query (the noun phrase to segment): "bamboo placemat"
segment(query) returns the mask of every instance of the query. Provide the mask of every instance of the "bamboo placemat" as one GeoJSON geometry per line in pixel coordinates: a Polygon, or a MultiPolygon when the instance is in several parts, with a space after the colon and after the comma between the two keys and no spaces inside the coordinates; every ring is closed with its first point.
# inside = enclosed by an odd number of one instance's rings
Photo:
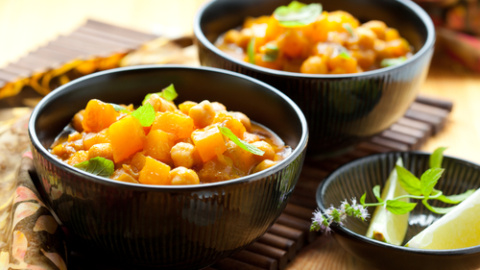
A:
{"type": "MultiPolygon", "coordinates": [[[[169,42],[159,40],[156,36],[96,21],[90,20],[70,34],[59,37],[0,70],[0,107],[13,107],[29,105],[29,98],[39,98],[62,83],[89,73],[120,66],[147,63],[178,63],[197,64],[190,54],[184,54],[183,49],[192,48],[192,41],[189,37],[169,42]],[[154,41],[148,47],[144,44],[154,41]]],[[[231,256],[216,263],[207,269],[211,270],[236,269],[285,269],[290,261],[305,247],[319,235],[309,231],[312,213],[316,209],[315,194],[318,184],[331,172],[340,166],[355,159],[380,152],[418,150],[432,136],[442,130],[452,109],[453,104],[448,101],[419,96],[411,106],[404,116],[387,130],[359,144],[352,150],[340,156],[322,160],[307,159],[297,186],[284,211],[272,227],[260,238],[245,249],[236,253],[231,256]]],[[[69,269],[105,269],[104,265],[92,266],[91,261],[78,254],[71,254],[69,269]]]]}

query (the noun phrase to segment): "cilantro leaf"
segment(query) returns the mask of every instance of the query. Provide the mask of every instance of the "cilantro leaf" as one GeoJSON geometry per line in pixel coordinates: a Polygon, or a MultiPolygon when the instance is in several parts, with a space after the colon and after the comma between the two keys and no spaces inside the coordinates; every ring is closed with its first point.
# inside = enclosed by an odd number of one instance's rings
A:
{"type": "Polygon", "coordinates": [[[221,133],[232,141],[237,145],[243,149],[252,153],[256,155],[263,156],[264,152],[258,148],[253,145],[238,138],[229,128],[225,127],[219,126],[221,133]]]}
{"type": "Polygon", "coordinates": [[[155,111],[153,107],[150,103],[146,103],[138,108],[133,112],[132,111],[131,115],[138,119],[143,127],[147,127],[152,125],[155,119],[155,111]]]}
{"type": "Polygon", "coordinates": [[[110,160],[102,157],[95,157],[89,160],[73,165],[77,168],[92,174],[105,177],[109,177],[113,174],[114,170],[114,165],[113,161],[110,160]]]}
{"type": "Polygon", "coordinates": [[[322,5],[317,3],[313,3],[308,5],[301,3],[297,1],[293,1],[287,6],[281,6],[275,9],[273,13],[274,18],[284,27],[293,27],[304,26],[309,24],[315,21],[317,17],[321,14],[322,10],[322,5]]]}

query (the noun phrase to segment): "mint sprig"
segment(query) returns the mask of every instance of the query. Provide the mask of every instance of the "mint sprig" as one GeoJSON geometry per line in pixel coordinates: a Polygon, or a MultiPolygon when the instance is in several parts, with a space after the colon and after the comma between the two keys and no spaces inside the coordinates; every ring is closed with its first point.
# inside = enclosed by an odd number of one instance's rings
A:
{"type": "Polygon", "coordinates": [[[94,158],[75,164],[74,167],[75,167],[82,170],[92,174],[104,177],[110,177],[114,172],[114,165],[113,161],[110,160],[102,157],[94,157],[94,158]]]}
{"type": "Polygon", "coordinates": [[[241,148],[252,153],[256,155],[263,156],[264,152],[255,146],[247,142],[240,139],[228,128],[223,126],[219,126],[219,128],[222,134],[228,138],[241,148]]]}
{"type": "Polygon", "coordinates": [[[255,64],[255,38],[251,38],[247,46],[247,52],[248,62],[252,64],[255,64]]]}
{"type": "Polygon", "coordinates": [[[376,186],[372,189],[377,201],[376,203],[365,203],[366,192],[360,199],[361,204],[365,207],[381,205],[394,214],[403,214],[412,211],[415,207],[417,203],[410,203],[399,201],[402,198],[407,198],[421,200],[422,204],[433,213],[440,214],[444,214],[450,211],[454,207],[435,207],[430,204],[428,200],[438,200],[450,204],[457,204],[464,200],[474,192],[474,189],[468,190],[466,192],[459,194],[447,196],[443,195],[442,191],[435,189],[435,187],[444,172],[444,168],[440,168],[443,158],[443,153],[446,148],[442,147],[437,149],[430,155],[429,160],[430,168],[423,173],[419,179],[409,171],[400,165],[396,165],[395,167],[401,186],[410,194],[397,197],[383,202],[379,197],[380,186],[376,186]]]}
{"type": "Polygon", "coordinates": [[[131,113],[132,116],[138,119],[143,127],[147,127],[152,125],[155,119],[156,114],[152,104],[148,103],[145,103],[147,104],[142,105],[136,109],[136,110],[131,113]]]}
{"type": "Polygon", "coordinates": [[[308,5],[301,3],[297,1],[292,1],[289,5],[285,6],[281,6],[275,9],[273,13],[274,18],[284,27],[295,27],[304,26],[309,24],[315,21],[317,17],[321,14],[322,10],[322,5],[317,3],[313,3],[308,5]]]}

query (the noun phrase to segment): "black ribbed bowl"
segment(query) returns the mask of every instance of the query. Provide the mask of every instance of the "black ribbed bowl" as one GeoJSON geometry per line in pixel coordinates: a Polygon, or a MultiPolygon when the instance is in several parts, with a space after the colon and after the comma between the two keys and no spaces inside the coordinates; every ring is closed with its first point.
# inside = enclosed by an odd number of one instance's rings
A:
{"type": "Polygon", "coordinates": [[[435,30],[431,19],[420,7],[410,0],[326,0],[320,1],[310,0],[300,1],[305,3],[320,2],[326,11],[346,10],[363,22],[373,19],[382,20],[389,26],[396,28],[414,47],[415,55],[407,61],[396,66],[355,74],[331,75],[313,75],[280,71],[261,67],[235,59],[214,46],[214,41],[228,30],[240,26],[247,16],[270,15],[277,6],[288,4],[292,0],[216,0],[208,3],[199,10],[194,21],[194,31],[201,65],[217,67],[238,72],[261,80],[281,90],[297,103],[304,113],[308,122],[311,140],[308,147],[308,155],[330,156],[347,150],[357,143],[386,129],[403,115],[414,100],[427,74],[435,42],[435,30]]]}
{"type": "Polygon", "coordinates": [[[240,74],[211,68],[192,68],[177,66],[139,66],[108,70],[83,77],[58,88],[43,98],[33,111],[29,124],[29,133],[35,166],[38,177],[34,182],[46,201],[75,243],[74,247],[84,247],[83,251],[94,250],[99,254],[110,254],[115,258],[112,263],[124,262],[131,263],[135,269],[152,266],[176,269],[197,269],[207,266],[256,240],[271,226],[283,210],[290,195],[296,184],[303,164],[308,136],[306,120],[298,107],[285,95],[268,85],[240,74]],[[264,125],[273,131],[294,149],[291,155],[271,168],[248,176],[228,181],[198,185],[176,186],[156,186],[127,183],[95,176],[67,165],[54,157],[47,149],[77,111],[85,107],[88,100],[95,98],[107,102],[139,105],[147,93],[157,92],[173,82],[179,94],[176,102],[209,100],[222,102],[230,110],[243,112],[256,122],[264,125]]]}
{"type": "MultiPolygon", "coordinates": [[[[357,257],[381,269],[478,269],[480,265],[480,246],[451,250],[425,250],[393,245],[371,239],[364,236],[368,228],[370,219],[365,222],[350,217],[343,226],[332,226],[334,237],[343,248],[357,257]]],[[[379,185],[383,188],[384,184],[393,168],[398,157],[402,158],[405,167],[418,177],[429,168],[429,153],[413,152],[391,152],[389,153],[377,154],[356,160],[341,167],[328,176],[318,187],[316,198],[319,209],[323,212],[332,205],[338,207],[341,201],[355,197],[359,200],[363,193],[367,192],[366,202],[375,202],[372,189],[375,185],[379,185]]],[[[451,157],[445,156],[442,165],[445,171],[435,188],[440,189],[446,195],[462,193],[469,189],[478,189],[480,185],[480,166],[467,161],[451,157]]],[[[428,211],[420,202],[410,214],[409,225],[405,239],[407,241],[440,217],[428,211]]],[[[435,206],[445,206],[434,201],[430,201],[435,206]]],[[[374,207],[367,208],[372,216],[374,207]]]]}

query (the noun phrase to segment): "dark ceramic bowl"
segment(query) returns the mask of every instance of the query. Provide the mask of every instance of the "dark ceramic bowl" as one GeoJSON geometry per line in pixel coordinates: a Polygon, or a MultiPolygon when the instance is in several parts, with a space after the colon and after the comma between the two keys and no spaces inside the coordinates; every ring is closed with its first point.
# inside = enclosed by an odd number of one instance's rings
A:
{"type": "MultiPolygon", "coordinates": [[[[480,265],[480,246],[451,250],[425,250],[393,245],[371,239],[364,236],[368,228],[370,219],[365,222],[352,218],[342,226],[333,226],[334,237],[343,248],[357,257],[380,269],[478,269],[480,265]]],[[[316,198],[320,210],[324,211],[332,205],[338,207],[343,199],[355,197],[360,198],[364,192],[367,192],[366,202],[375,202],[372,191],[373,186],[379,185],[383,188],[385,182],[393,168],[398,157],[402,158],[405,167],[418,177],[429,168],[429,154],[417,152],[393,152],[389,153],[378,154],[359,159],[342,166],[326,178],[320,185],[317,191],[316,198]]],[[[445,195],[461,193],[469,189],[476,189],[480,187],[480,166],[467,161],[445,156],[442,164],[445,171],[435,188],[442,190],[445,195]]],[[[409,225],[405,239],[406,242],[437,219],[440,217],[428,211],[420,202],[410,214],[409,225]]],[[[370,216],[375,208],[369,206],[370,216]]],[[[430,202],[436,206],[446,206],[436,203],[430,202]]]]}
{"type": "Polygon", "coordinates": [[[71,236],[89,249],[98,249],[102,252],[127,260],[137,266],[156,266],[177,269],[197,269],[207,266],[256,240],[271,226],[283,210],[290,195],[296,184],[303,164],[308,136],[306,121],[300,109],[285,95],[268,85],[240,74],[211,68],[190,68],[178,66],[139,66],[109,70],[86,76],[60,87],[42,99],[33,111],[29,125],[29,133],[35,166],[39,179],[36,184],[46,201],[71,236]],[[175,102],[208,100],[222,102],[230,110],[243,112],[256,122],[264,125],[273,131],[294,149],[291,155],[271,168],[248,176],[228,181],[207,184],[180,186],[156,186],[126,183],[95,176],[67,165],[54,157],[47,149],[77,111],[85,107],[88,100],[96,98],[106,102],[139,105],[147,93],[157,92],[172,83],[180,94],[175,102]]]}
{"type": "Polygon", "coordinates": [[[313,75],[281,71],[261,67],[235,59],[214,46],[215,40],[228,30],[240,26],[247,16],[270,15],[277,6],[288,4],[292,0],[218,0],[209,2],[199,10],[194,21],[194,32],[198,46],[200,63],[205,66],[217,67],[238,72],[261,80],[281,90],[300,106],[307,119],[311,138],[308,148],[308,154],[324,156],[346,151],[357,143],[386,129],[403,115],[414,100],[427,74],[435,43],[435,30],[429,15],[411,0],[330,0],[318,1],[310,0],[300,1],[305,3],[320,2],[326,11],[343,10],[348,11],[362,22],[374,19],[385,21],[387,25],[398,29],[401,35],[405,37],[414,48],[415,56],[400,65],[356,74],[330,75],[313,75]]]}

